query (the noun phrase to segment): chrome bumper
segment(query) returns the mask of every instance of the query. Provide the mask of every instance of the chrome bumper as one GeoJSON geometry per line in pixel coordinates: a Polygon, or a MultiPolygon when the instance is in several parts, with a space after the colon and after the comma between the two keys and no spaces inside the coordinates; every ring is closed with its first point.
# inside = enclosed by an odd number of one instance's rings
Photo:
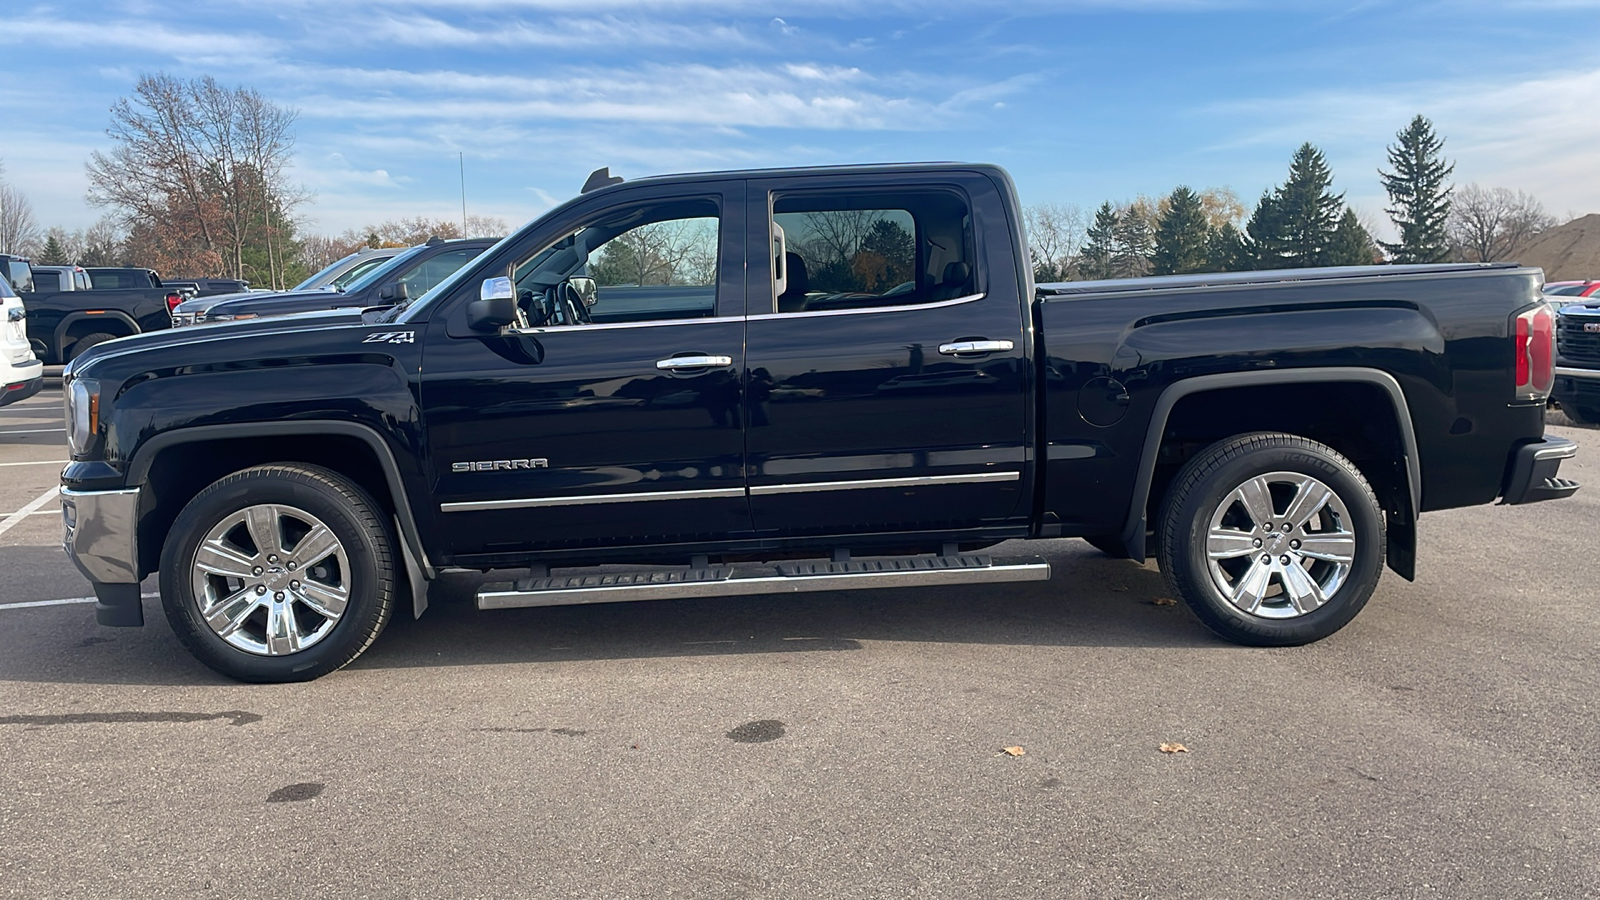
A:
{"type": "Polygon", "coordinates": [[[138,584],[137,518],[140,488],[108,491],[80,492],[61,487],[60,492],[64,531],[63,544],[66,554],[86,577],[96,584],[138,584]]]}

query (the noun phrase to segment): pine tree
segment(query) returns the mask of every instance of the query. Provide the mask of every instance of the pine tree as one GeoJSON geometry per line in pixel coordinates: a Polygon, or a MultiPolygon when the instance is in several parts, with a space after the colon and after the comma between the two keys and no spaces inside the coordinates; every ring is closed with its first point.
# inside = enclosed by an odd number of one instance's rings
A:
{"type": "Polygon", "coordinates": [[[1168,198],[1165,213],[1160,217],[1155,234],[1155,247],[1151,259],[1153,275],[1182,274],[1205,271],[1209,268],[1207,254],[1210,231],[1205,210],[1199,196],[1186,186],[1178,186],[1168,198]]]}
{"type": "Polygon", "coordinates": [[[1279,206],[1276,198],[1272,192],[1264,192],[1246,225],[1245,235],[1241,237],[1240,244],[1247,256],[1248,268],[1263,269],[1283,268],[1290,264],[1283,254],[1283,227],[1279,206]]]}
{"type": "Polygon", "coordinates": [[[1329,254],[1344,195],[1331,193],[1332,174],[1322,153],[1308,141],[1294,153],[1287,182],[1263,197],[1246,228],[1257,249],[1257,263],[1260,268],[1282,267],[1291,268],[1329,265],[1329,254]]]}
{"type": "Polygon", "coordinates": [[[1372,265],[1376,260],[1376,247],[1370,235],[1360,222],[1353,210],[1347,208],[1336,229],[1329,255],[1329,264],[1336,266],[1372,265]]]}
{"type": "Polygon", "coordinates": [[[1111,277],[1112,259],[1117,244],[1116,235],[1119,219],[1115,209],[1108,200],[1102,204],[1097,211],[1093,223],[1086,232],[1086,241],[1079,257],[1078,266],[1080,277],[1091,280],[1111,277]]]}
{"type": "Polygon", "coordinates": [[[1451,253],[1447,228],[1453,188],[1445,183],[1453,171],[1453,164],[1448,164],[1442,156],[1444,139],[1435,135],[1431,121],[1418,114],[1406,128],[1397,133],[1397,143],[1388,147],[1388,161],[1395,171],[1379,173],[1392,205],[1386,209],[1400,233],[1400,240],[1393,244],[1385,242],[1383,246],[1395,263],[1429,263],[1446,261],[1451,253]]]}
{"type": "Polygon", "coordinates": [[[39,255],[38,264],[43,265],[69,265],[74,262],[68,258],[67,250],[58,237],[52,233],[48,237],[39,255]]]}
{"type": "Polygon", "coordinates": [[[1134,278],[1147,274],[1154,245],[1154,231],[1149,217],[1134,210],[1124,210],[1117,216],[1117,224],[1114,230],[1114,248],[1111,261],[1111,276],[1118,278],[1134,278]]]}
{"type": "Polygon", "coordinates": [[[1247,271],[1253,267],[1252,251],[1246,242],[1246,237],[1230,222],[1224,222],[1220,227],[1210,232],[1206,250],[1207,267],[1209,271],[1218,272],[1247,271]]]}

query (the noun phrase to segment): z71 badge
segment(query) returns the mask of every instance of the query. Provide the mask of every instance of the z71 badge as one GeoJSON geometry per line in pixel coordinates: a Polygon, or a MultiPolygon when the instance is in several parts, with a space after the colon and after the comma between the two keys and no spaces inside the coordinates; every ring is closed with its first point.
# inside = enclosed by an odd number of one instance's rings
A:
{"type": "Polygon", "coordinates": [[[373,333],[364,338],[363,343],[378,343],[409,344],[414,343],[414,331],[406,331],[373,333]]]}
{"type": "Polygon", "coordinates": [[[451,466],[451,472],[456,473],[496,471],[526,470],[548,468],[548,460],[541,458],[536,459],[524,459],[454,462],[451,466]]]}

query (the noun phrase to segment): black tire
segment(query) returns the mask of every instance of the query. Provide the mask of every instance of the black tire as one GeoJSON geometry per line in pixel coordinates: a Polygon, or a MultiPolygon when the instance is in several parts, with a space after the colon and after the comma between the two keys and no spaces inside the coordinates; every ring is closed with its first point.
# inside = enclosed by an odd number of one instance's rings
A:
{"type": "Polygon", "coordinates": [[[80,337],[71,345],[67,354],[67,362],[75,359],[90,348],[98,344],[115,339],[119,336],[101,332],[97,332],[80,337]]]}
{"type": "Polygon", "coordinates": [[[1363,608],[1378,583],[1385,557],[1385,521],[1371,487],[1353,463],[1326,445],[1301,437],[1278,433],[1256,433],[1227,438],[1193,457],[1177,475],[1163,505],[1159,564],[1168,587],[1207,626],[1227,640],[1250,646],[1290,646],[1314,642],[1337,632],[1363,608]],[[1304,522],[1312,528],[1284,530],[1295,496],[1316,497],[1317,488],[1284,488],[1285,475],[1308,476],[1334,495],[1304,522]],[[1273,531],[1236,524],[1251,519],[1243,492],[1248,485],[1267,485],[1273,531]],[[1219,579],[1241,589],[1256,571],[1267,573],[1256,591],[1242,591],[1241,604],[1255,606],[1250,612],[1225,597],[1219,579]],[[1220,548],[1237,548],[1213,570],[1208,548],[1213,521],[1219,521],[1220,548]],[[1348,562],[1310,558],[1320,549],[1337,546],[1342,561],[1344,541],[1354,541],[1348,562]],[[1302,609],[1322,597],[1328,585],[1333,588],[1315,608],[1302,609]],[[1265,553],[1251,548],[1266,540],[1265,553]],[[1308,574],[1304,580],[1291,567],[1308,574]]]}
{"type": "Polygon", "coordinates": [[[1578,425],[1593,425],[1600,424],[1600,407],[1575,404],[1562,404],[1562,411],[1571,422],[1578,425]]]}
{"type": "MultiPolygon", "coordinates": [[[[202,663],[225,675],[246,682],[276,683],[311,680],[341,668],[361,654],[385,627],[392,613],[397,582],[394,539],[377,502],[361,488],[337,472],[311,465],[273,464],[242,470],[212,483],[189,502],[176,519],[162,551],[160,584],[163,606],[177,637],[202,663]],[[295,601],[305,599],[279,583],[272,588],[239,580],[225,583],[253,606],[255,621],[235,627],[234,641],[249,641],[270,614],[269,597],[289,598],[287,620],[298,635],[303,625],[320,630],[312,644],[273,656],[270,648],[250,652],[230,642],[201,614],[205,600],[195,582],[214,584],[219,575],[202,575],[197,556],[202,541],[232,518],[270,507],[284,516],[275,520],[274,532],[280,539],[290,531],[282,522],[310,521],[325,525],[337,542],[338,559],[330,565],[336,590],[346,593],[340,613],[324,617],[295,601]],[[248,595],[260,595],[262,605],[257,605],[248,595]]],[[[271,566],[266,574],[256,567],[255,578],[286,580],[285,566],[271,566]]],[[[310,587],[323,566],[308,565],[299,573],[310,587]]],[[[286,561],[298,554],[307,534],[302,534],[284,552],[286,561]]],[[[253,534],[252,526],[240,524],[244,535],[253,534]]]]}

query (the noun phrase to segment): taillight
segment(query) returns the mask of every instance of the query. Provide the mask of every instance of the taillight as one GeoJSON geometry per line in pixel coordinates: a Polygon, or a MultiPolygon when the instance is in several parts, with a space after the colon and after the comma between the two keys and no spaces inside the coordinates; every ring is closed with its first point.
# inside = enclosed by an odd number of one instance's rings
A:
{"type": "Polygon", "coordinates": [[[1515,362],[1516,396],[1518,400],[1542,400],[1548,397],[1553,383],[1554,367],[1554,331],[1555,317],[1548,305],[1543,305],[1517,316],[1515,322],[1515,362]]]}
{"type": "Polygon", "coordinates": [[[169,292],[166,296],[165,300],[170,314],[184,301],[184,297],[179,292],[169,292]]]}

